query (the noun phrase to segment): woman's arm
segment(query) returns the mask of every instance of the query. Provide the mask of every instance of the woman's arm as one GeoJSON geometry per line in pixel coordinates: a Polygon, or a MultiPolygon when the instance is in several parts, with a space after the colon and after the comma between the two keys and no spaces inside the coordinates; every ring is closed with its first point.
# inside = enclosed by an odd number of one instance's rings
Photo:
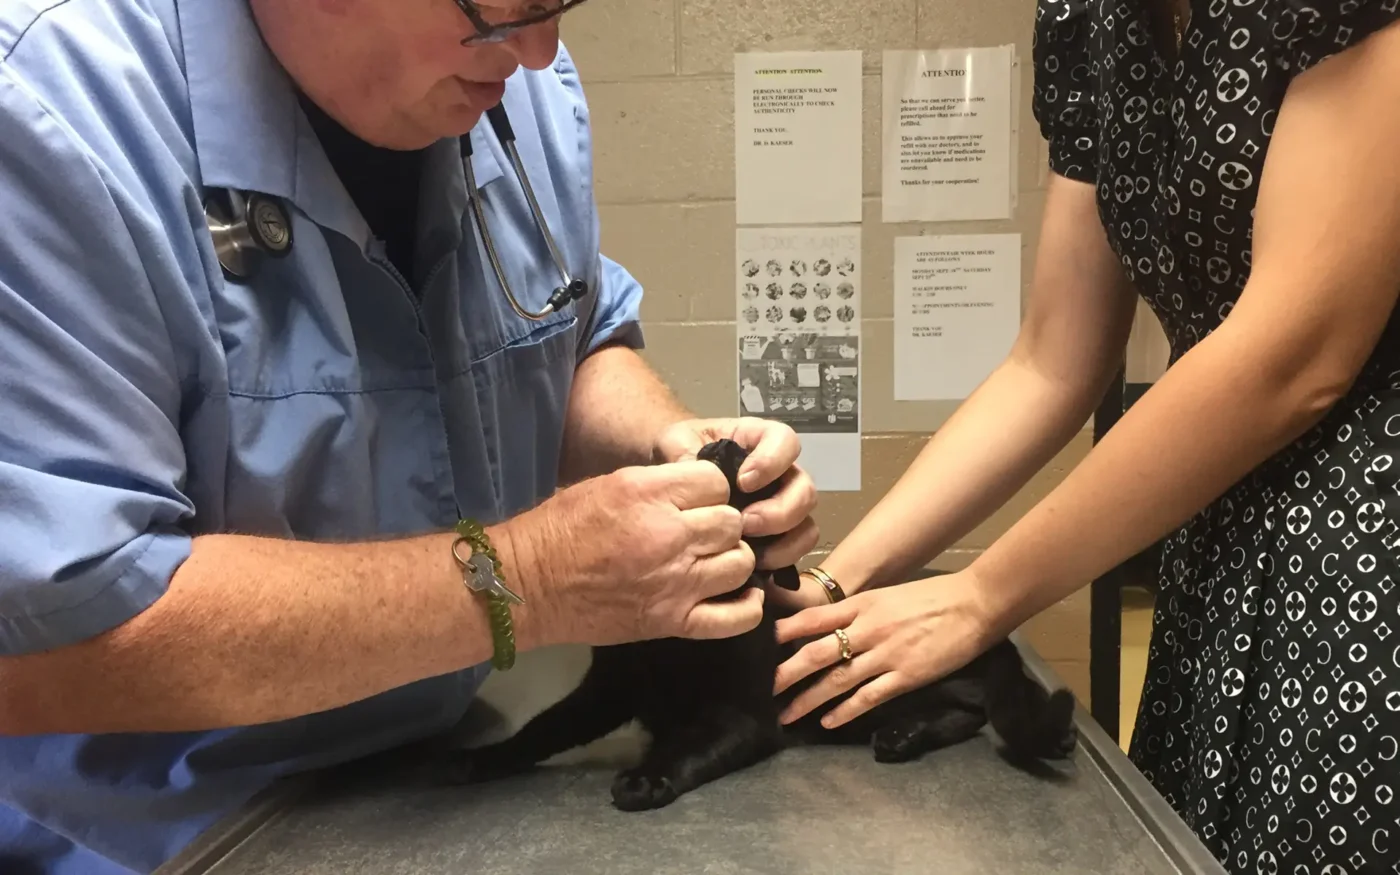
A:
{"type": "Polygon", "coordinates": [[[910,468],[821,565],[848,593],[898,580],[947,549],[1005,503],[1083,427],[1121,363],[1137,300],[1101,228],[1092,185],[1052,175],[1047,195],[1033,284],[1020,333],[1008,357],[977,389],[933,437],[910,468]]]}
{"type": "Polygon", "coordinates": [[[1400,24],[1393,24],[1295,78],[1281,107],[1261,178],[1253,230],[1252,273],[1237,305],[1222,325],[1173,366],[1058,488],[1007,532],[968,569],[988,598],[1000,632],[1010,629],[1163,536],[1322,419],[1351,386],[1381,335],[1400,291],[1400,59],[1400,24]]]}
{"type": "Polygon", "coordinates": [[[1252,277],[1228,320],[1171,368],[1067,479],[964,571],[935,581],[916,581],[801,612],[778,623],[779,641],[815,637],[777,669],[774,689],[779,693],[817,670],[833,667],[794,699],[782,716],[787,723],[846,690],[860,688],[821,719],[824,726],[841,726],[881,703],[954,670],[1035,614],[1160,538],[1322,419],[1353,384],[1389,320],[1400,286],[1400,164],[1395,159],[1400,130],[1400,23],[1389,25],[1295,78],[1280,110],[1260,183],[1253,225],[1252,277]],[[837,627],[846,630],[855,659],[838,666],[837,627]]]}

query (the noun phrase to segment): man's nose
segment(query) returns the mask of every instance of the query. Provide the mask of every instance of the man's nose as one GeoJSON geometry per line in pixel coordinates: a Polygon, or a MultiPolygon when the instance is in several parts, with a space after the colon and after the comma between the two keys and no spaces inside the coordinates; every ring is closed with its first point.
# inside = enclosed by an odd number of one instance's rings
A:
{"type": "Polygon", "coordinates": [[[538,70],[548,67],[556,58],[558,51],[558,20],[550,20],[534,25],[528,26],[512,32],[502,44],[511,51],[520,65],[529,69],[538,70]]]}

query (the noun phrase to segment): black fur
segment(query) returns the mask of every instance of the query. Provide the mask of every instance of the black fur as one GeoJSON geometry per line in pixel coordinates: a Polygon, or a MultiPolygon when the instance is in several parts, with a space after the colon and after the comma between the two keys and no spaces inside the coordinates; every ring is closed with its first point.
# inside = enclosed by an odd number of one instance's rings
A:
{"type": "MultiPolygon", "coordinates": [[[[1073,699],[1065,689],[1049,693],[1027,675],[1013,643],[1003,640],[959,671],[884,704],[832,731],[819,726],[820,717],[845,697],[839,697],[784,729],[777,720],[783,706],[818,678],[813,676],[776,698],[772,691],[775,667],[802,644],[777,645],[774,626],[780,611],[768,606],[760,626],[747,633],[718,641],[664,639],[593,648],[593,662],[579,687],[502,742],[475,749],[447,752],[438,772],[449,783],[486,781],[526,770],[559,753],[589,743],[635,719],[651,734],[651,742],[639,764],[618,774],[611,789],[615,806],[630,811],[659,808],[703,784],[755,764],[791,744],[870,744],[878,762],[901,762],[971,738],[989,721],[1016,760],[1061,759],[1071,754],[1077,737],[1072,722],[1073,699]]],[[[745,495],[734,481],[747,452],[730,440],[708,445],[699,456],[722,467],[731,485],[731,505],[741,508],[772,493],[776,486],[745,495]]],[[[756,574],[744,586],[762,585],[756,574]]]]}
{"type": "MultiPolygon", "coordinates": [[[[730,505],[740,510],[776,494],[783,484],[783,477],[752,492],[743,492],[737,482],[740,470],[749,453],[735,441],[724,439],[706,444],[697,454],[697,460],[713,462],[723,472],[730,490],[730,505]]],[[[797,591],[800,587],[799,573],[794,565],[774,570],[771,574],[772,582],[791,591],[797,591]]],[[[767,535],[746,539],[756,555],[761,555],[763,550],[781,536],[767,535]]],[[[751,578],[748,585],[755,585],[760,582],[751,578]]],[[[741,587],[737,592],[741,592],[747,587],[741,587]]]]}

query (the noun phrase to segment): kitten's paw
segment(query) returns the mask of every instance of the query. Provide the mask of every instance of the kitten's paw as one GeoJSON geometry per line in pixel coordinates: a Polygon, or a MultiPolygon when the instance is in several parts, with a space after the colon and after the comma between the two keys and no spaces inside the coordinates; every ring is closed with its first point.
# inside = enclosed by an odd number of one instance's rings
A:
{"type": "Polygon", "coordinates": [[[524,772],[530,767],[473,750],[463,750],[449,753],[438,763],[435,771],[437,779],[442,783],[458,785],[482,783],[497,780],[524,772]]]}
{"type": "Polygon", "coordinates": [[[611,791],[614,804],[618,809],[625,811],[638,811],[661,808],[673,802],[679,795],[671,781],[664,776],[652,775],[634,771],[627,771],[619,774],[614,781],[611,791]]]}
{"type": "Polygon", "coordinates": [[[909,727],[895,725],[883,727],[873,733],[871,743],[875,760],[882,763],[894,763],[905,762],[917,757],[922,751],[918,732],[909,727]]]}
{"type": "Polygon", "coordinates": [[[1073,753],[1077,745],[1078,737],[1077,729],[1071,726],[1063,735],[1056,746],[1053,748],[1052,753],[1048,758],[1053,759],[1065,759],[1070,757],[1073,753]]]}
{"type": "Polygon", "coordinates": [[[1059,690],[1050,695],[1040,714],[1034,721],[1024,727],[1016,745],[1024,755],[1044,760],[1058,760],[1068,758],[1074,751],[1078,738],[1078,733],[1073,721],[1075,702],[1072,694],[1066,690],[1059,690]]]}
{"type": "Polygon", "coordinates": [[[1078,732],[1073,720],[1073,715],[1075,703],[1072,694],[1064,690],[1059,690],[1051,696],[1049,711],[1051,715],[1052,725],[1059,729],[1058,736],[1052,740],[1045,758],[1054,759],[1068,758],[1073,752],[1078,742],[1078,732]]]}
{"type": "Polygon", "coordinates": [[[478,782],[481,771],[475,758],[469,751],[448,753],[438,764],[434,774],[440,782],[447,784],[468,784],[478,782]]]}

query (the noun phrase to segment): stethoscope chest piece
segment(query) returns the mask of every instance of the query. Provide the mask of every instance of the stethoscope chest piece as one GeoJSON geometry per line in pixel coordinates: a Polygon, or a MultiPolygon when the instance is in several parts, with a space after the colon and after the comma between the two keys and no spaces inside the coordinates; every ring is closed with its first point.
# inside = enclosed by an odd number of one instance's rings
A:
{"type": "Polygon", "coordinates": [[[227,206],[215,197],[207,198],[204,204],[206,217],[218,260],[224,272],[232,278],[245,279],[253,274],[261,257],[283,258],[292,249],[292,232],[290,218],[279,200],[256,192],[244,194],[235,190],[226,190],[227,206]]]}

